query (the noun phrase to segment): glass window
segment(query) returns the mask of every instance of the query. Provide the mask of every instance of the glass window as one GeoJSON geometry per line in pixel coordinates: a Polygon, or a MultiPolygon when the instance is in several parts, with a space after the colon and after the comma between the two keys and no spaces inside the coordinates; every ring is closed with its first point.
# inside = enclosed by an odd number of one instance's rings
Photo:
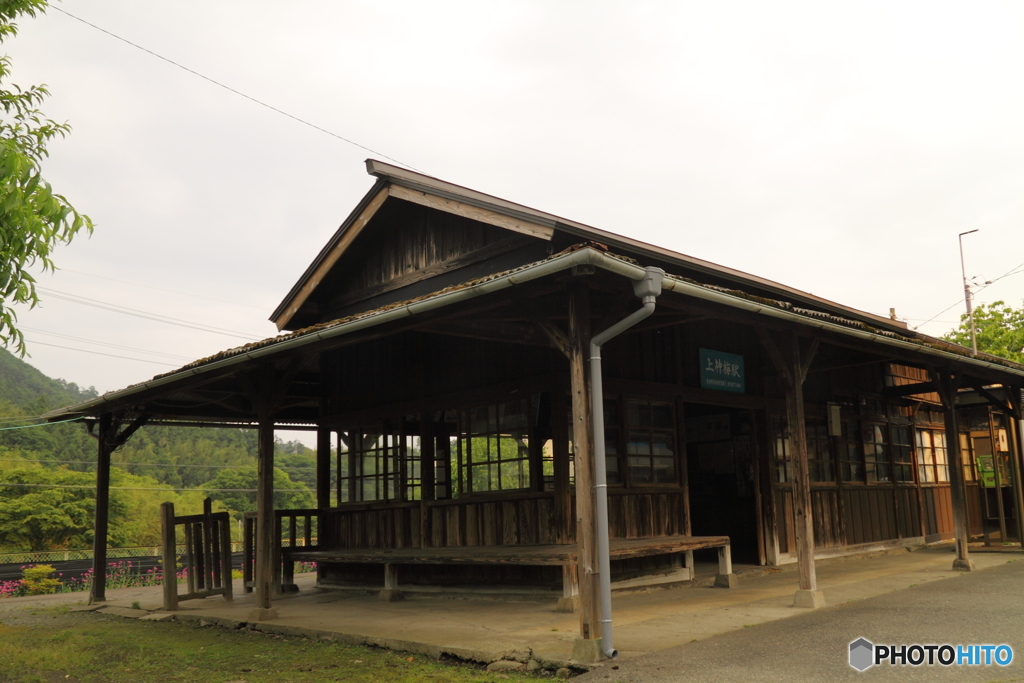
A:
{"type": "Polygon", "coordinates": [[[468,427],[468,431],[459,436],[457,446],[460,474],[459,491],[463,493],[473,493],[530,488],[529,453],[529,400],[522,399],[505,403],[480,406],[463,412],[462,424],[468,427]]]}
{"type": "Polygon", "coordinates": [[[672,484],[677,483],[675,448],[674,408],[672,404],[628,398],[625,402],[626,414],[626,452],[629,481],[631,486],[672,484]]]}
{"type": "Polygon", "coordinates": [[[840,474],[842,481],[861,483],[865,482],[865,461],[858,434],[857,422],[851,420],[841,420],[841,435],[839,441],[840,474]]]}
{"type": "Polygon", "coordinates": [[[827,424],[824,420],[807,420],[806,429],[808,452],[809,477],[811,482],[826,483],[831,483],[835,481],[830,443],[827,424]]]}
{"type": "Polygon", "coordinates": [[[867,483],[878,483],[891,481],[886,432],[886,425],[864,421],[861,425],[861,432],[864,460],[865,475],[867,483]]]}
{"type": "Polygon", "coordinates": [[[917,435],[918,469],[920,482],[929,484],[949,482],[947,453],[945,435],[944,431],[930,428],[918,428],[917,435]]]}
{"type": "Polygon", "coordinates": [[[893,479],[898,482],[914,482],[912,455],[911,430],[910,425],[891,425],[890,429],[891,449],[893,464],[893,479]]]}
{"type": "MultiPolygon", "coordinates": [[[[404,438],[384,426],[343,432],[339,433],[339,501],[344,502],[397,500],[401,494],[410,494],[411,490],[402,486],[403,476],[404,438]]],[[[419,496],[419,477],[417,464],[414,495],[419,496]]]]}
{"type": "Polygon", "coordinates": [[[793,479],[792,450],[791,442],[785,431],[785,422],[782,417],[771,417],[771,422],[773,441],[773,448],[775,459],[775,479],[777,483],[791,483],[793,479]]]}

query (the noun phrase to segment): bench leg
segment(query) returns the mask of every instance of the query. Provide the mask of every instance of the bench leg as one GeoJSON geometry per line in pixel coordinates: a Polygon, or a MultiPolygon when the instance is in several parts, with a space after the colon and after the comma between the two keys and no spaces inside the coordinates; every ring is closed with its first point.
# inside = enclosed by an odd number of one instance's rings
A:
{"type": "Polygon", "coordinates": [[[719,554],[719,570],[715,580],[715,587],[733,588],[737,586],[737,580],[735,575],[732,571],[731,552],[730,545],[719,547],[718,556],[719,554]]]}
{"type": "Polygon", "coordinates": [[[379,594],[379,599],[383,601],[389,602],[401,600],[403,596],[400,590],[398,590],[398,582],[397,567],[392,564],[384,564],[384,587],[379,594]]]}
{"type": "Polygon", "coordinates": [[[579,596],[579,589],[577,569],[576,564],[566,564],[562,566],[563,574],[563,596],[557,601],[555,612],[573,613],[578,610],[579,596]]]}
{"type": "Polygon", "coordinates": [[[677,553],[670,555],[671,566],[675,574],[680,575],[678,580],[692,580],[693,577],[693,573],[687,564],[685,555],[687,553],[677,553]]]}

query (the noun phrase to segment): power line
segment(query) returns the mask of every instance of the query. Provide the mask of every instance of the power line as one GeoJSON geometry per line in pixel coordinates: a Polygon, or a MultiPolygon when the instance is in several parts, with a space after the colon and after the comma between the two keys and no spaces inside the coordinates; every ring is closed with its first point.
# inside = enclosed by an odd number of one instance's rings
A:
{"type": "MultiPolygon", "coordinates": [[[[109,490],[144,491],[189,491],[212,492],[237,492],[256,493],[257,489],[226,488],[222,489],[202,488],[161,487],[126,487],[110,486],[109,490]]],[[[96,489],[95,485],[70,485],[48,484],[13,483],[0,482],[0,487],[4,486],[34,488],[81,489],[96,489]]],[[[304,492],[312,492],[307,488],[302,489],[275,489],[275,493],[293,492],[297,493],[304,492]]]]}
{"type": "MultiPolygon", "coordinates": [[[[1024,263],[1016,266],[1006,273],[994,279],[989,281],[984,285],[977,289],[976,293],[980,292],[987,288],[998,281],[1012,275],[1024,272],[1024,263]]],[[[962,297],[949,306],[922,323],[914,327],[915,330],[928,323],[934,321],[939,316],[963,302],[962,297]]]]}
{"type": "Polygon", "coordinates": [[[75,417],[69,419],[32,425],[26,425],[10,427],[0,427],[0,431],[7,431],[25,429],[48,426],[77,421],[82,418],[75,417]]]}
{"type": "Polygon", "coordinates": [[[50,5],[51,8],[116,39],[209,82],[232,93],[330,136],[418,172],[423,172],[410,165],[310,122],[251,96],[159,54],[70,13],[58,7],[50,5]]]}
{"type": "Polygon", "coordinates": [[[140,287],[177,295],[223,303],[241,307],[246,307],[264,311],[266,307],[235,302],[163,288],[153,286],[140,283],[102,276],[67,268],[57,268],[63,272],[67,272],[129,285],[136,287],[140,287]]]}
{"type": "Polygon", "coordinates": [[[157,364],[173,367],[180,367],[180,364],[168,363],[154,360],[134,358],[88,350],[30,340],[25,340],[32,344],[40,345],[81,352],[127,360],[157,364]]]}
{"type": "MultiPolygon", "coordinates": [[[[171,467],[176,468],[232,468],[243,469],[256,467],[256,463],[248,465],[213,465],[189,464],[126,462],[112,462],[111,465],[116,467],[133,466],[171,467]]],[[[0,458],[0,462],[18,462],[52,464],[70,464],[95,465],[95,461],[44,460],[20,458],[0,458]]],[[[316,470],[316,466],[288,466],[275,464],[275,468],[285,470],[316,470]]]]}
{"type": "Polygon", "coordinates": [[[159,356],[186,361],[194,360],[192,357],[149,350],[106,342],[38,329],[24,326],[20,326],[20,330],[24,331],[76,341],[117,349],[159,356]]]}
{"type": "Polygon", "coordinates": [[[244,339],[248,341],[260,340],[260,336],[212,326],[153,313],[84,297],[37,286],[36,289],[52,297],[100,309],[193,329],[244,339]]]}

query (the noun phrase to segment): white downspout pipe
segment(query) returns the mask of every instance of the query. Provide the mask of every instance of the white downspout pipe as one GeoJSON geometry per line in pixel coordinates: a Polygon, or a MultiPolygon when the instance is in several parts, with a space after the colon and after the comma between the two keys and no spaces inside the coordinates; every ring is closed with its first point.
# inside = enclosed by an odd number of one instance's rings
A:
{"type": "Polygon", "coordinates": [[[647,267],[642,278],[633,282],[634,292],[642,301],[644,307],[636,311],[591,339],[589,360],[591,387],[592,439],[595,462],[595,475],[596,527],[601,618],[601,650],[608,658],[615,659],[618,654],[613,642],[607,485],[604,432],[604,416],[601,347],[607,342],[654,313],[656,296],[660,296],[665,273],[661,268],[647,267]]]}

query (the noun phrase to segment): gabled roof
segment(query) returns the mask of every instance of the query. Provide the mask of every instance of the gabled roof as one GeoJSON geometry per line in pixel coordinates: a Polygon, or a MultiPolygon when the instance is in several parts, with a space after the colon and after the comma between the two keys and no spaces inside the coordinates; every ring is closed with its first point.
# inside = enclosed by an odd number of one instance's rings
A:
{"type": "Polygon", "coordinates": [[[429,176],[368,158],[366,165],[368,172],[378,180],[336,232],[278,306],[270,317],[279,329],[284,329],[387,199],[393,197],[550,241],[557,232],[602,243],[614,250],[636,257],[664,262],[674,269],[683,268],[687,274],[707,276],[734,284],[739,289],[761,293],[826,313],[863,322],[877,328],[908,333],[904,322],[845,306],[771,280],[580,223],[429,176]]]}

